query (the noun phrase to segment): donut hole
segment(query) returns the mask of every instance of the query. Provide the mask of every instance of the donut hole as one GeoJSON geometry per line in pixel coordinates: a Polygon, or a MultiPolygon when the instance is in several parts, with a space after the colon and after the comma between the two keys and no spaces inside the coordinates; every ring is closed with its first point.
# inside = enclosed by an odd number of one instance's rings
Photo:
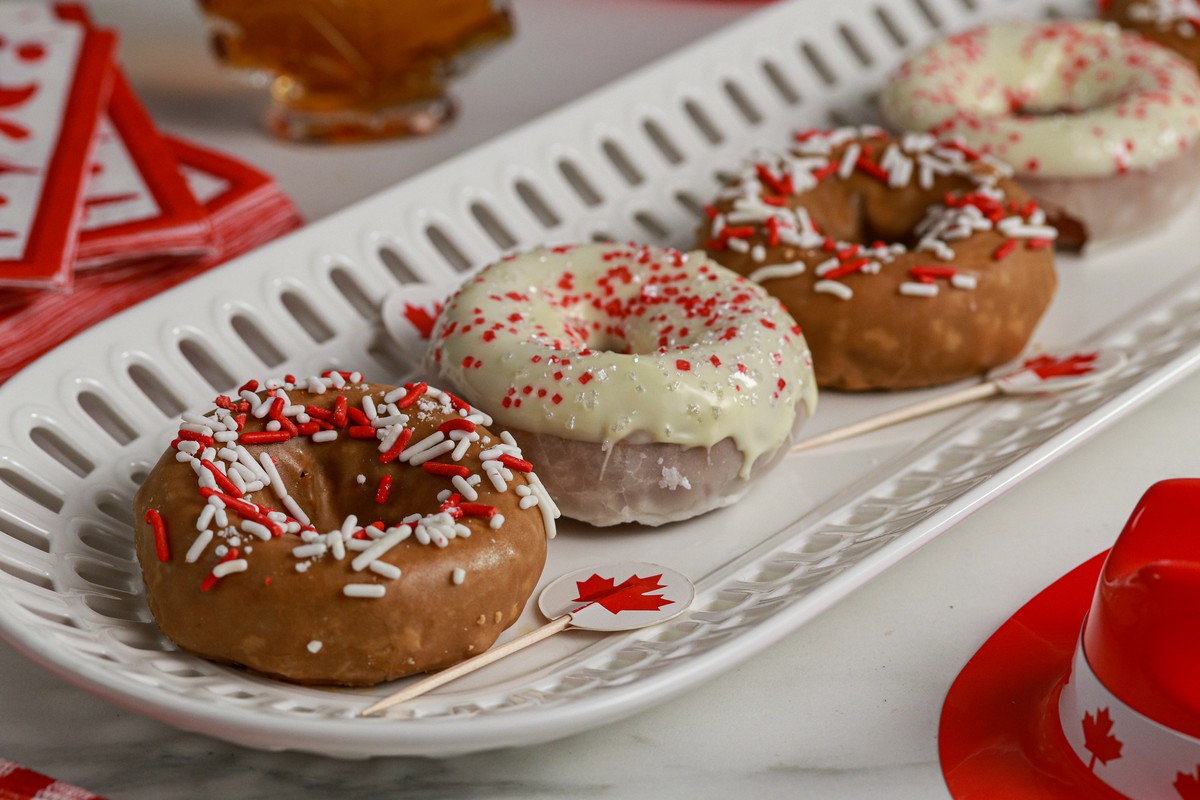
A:
{"type": "Polygon", "coordinates": [[[914,181],[904,187],[890,188],[876,181],[825,181],[801,197],[799,202],[807,211],[819,230],[836,242],[866,245],[880,243],[899,244],[910,250],[915,248],[920,238],[918,231],[933,205],[945,203],[947,199],[960,199],[975,188],[969,180],[960,176],[944,176],[934,181],[930,187],[923,189],[914,181]]]}

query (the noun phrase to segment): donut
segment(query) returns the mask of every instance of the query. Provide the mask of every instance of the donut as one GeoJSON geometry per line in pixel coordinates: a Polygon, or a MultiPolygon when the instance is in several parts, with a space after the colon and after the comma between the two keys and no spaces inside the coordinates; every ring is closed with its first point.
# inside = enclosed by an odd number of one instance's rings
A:
{"type": "Polygon", "coordinates": [[[1200,37],[1197,30],[1200,25],[1200,4],[1195,0],[1098,0],[1097,9],[1101,17],[1114,22],[1176,52],[1196,66],[1200,66],[1200,37]]]}
{"type": "Polygon", "coordinates": [[[495,263],[468,280],[448,302],[435,323],[426,364],[441,380],[484,408],[518,437],[534,462],[555,467],[543,470],[544,483],[565,516],[601,527],[633,521],[652,526],[691,517],[734,502],[785,454],[794,432],[815,408],[816,390],[804,336],[791,318],[768,293],[696,253],[628,244],[592,244],[536,250],[495,263]]]}
{"type": "Polygon", "coordinates": [[[1144,232],[1161,224],[1191,199],[1200,183],[1200,157],[1196,145],[1200,132],[1200,76],[1188,61],[1158,45],[1111,23],[1093,20],[1042,24],[1010,21],[992,23],[943,39],[904,63],[885,85],[881,100],[884,117],[898,129],[959,137],[975,150],[1000,158],[1014,168],[1017,179],[1041,204],[1060,233],[1060,246],[1072,248],[1103,244],[1144,232]]]}
{"type": "Polygon", "coordinates": [[[176,436],[134,496],[135,544],[151,612],[163,634],[186,652],[300,684],[363,686],[448,666],[487,649],[521,612],[544,567],[547,539],[555,533],[555,508],[512,436],[488,431],[491,418],[454,396],[420,382],[397,387],[362,382],[358,373],[329,372],[325,376],[246,383],[235,397],[221,396],[207,414],[185,414],[176,436]]]}
{"type": "Polygon", "coordinates": [[[979,374],[1019,355],[1057,288],[1052,245],[1057,232],[1046,224],[1044,212],[1007,176],[1008,170],[964,146],[917,133],[894,138],[877,127],[801,131],[789,153],[759,153],[718,193],[697,236],[712,259],[758,283],[779,299],[804,328],[821,389],[894,390],[937,385],[979,374]]]}

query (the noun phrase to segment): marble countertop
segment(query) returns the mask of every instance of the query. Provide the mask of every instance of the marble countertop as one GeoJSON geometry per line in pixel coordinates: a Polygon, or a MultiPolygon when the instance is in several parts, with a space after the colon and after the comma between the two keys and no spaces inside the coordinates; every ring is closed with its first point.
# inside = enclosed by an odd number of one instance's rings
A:
{"type": "MultiPolygon", "coordinates": [[[[499,750],[450,759],[384,758],[352,763],[302,754],[260,752],[177,730],[88,695],[0,644],[0,756],[111,798],[255,798],[269,796],[383,798],[710,798],[772,796],[927,798],[948,797],[938,768],[936,732],[942,698],[961,667],[992,630],[1034,593],[1078,563],[1110,545],[1141,493],[1157,479],[1200,475],[1200,430],[1193,422],[1199,376],[1188,378],[1057,460],[771,648],[693,691],[618,723],[538,747],[499,750]]],[[[520,37],[456,89],[464,110],[457,125],[437,138],[335,151],[273,142],[258,132],[261,93],[229,83],[208,59],[195,10],[182,0],[149,4],[135,0],[95,0],[95,15],[123,31],[122,58],[138,91],[163,127],[235,153],[272,171],[310,219],[325,215],[581,94],[751,11],[756,4],[705,0],[515,0],[520,37]],[[621,58],[594,43],[620,42],[621,58]],[[547,70],[535,54],[562,67],[547,70]]]]}

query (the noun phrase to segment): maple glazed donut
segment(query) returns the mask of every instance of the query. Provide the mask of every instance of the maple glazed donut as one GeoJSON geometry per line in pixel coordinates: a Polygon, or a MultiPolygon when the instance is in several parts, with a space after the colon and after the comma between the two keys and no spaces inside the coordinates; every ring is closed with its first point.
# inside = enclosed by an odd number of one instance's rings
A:
{"type": "Polygon", "coordinates": [[[1191,200],[1200,182],[1200,77],[1191,64],[1173,52],[1113,24],[1094,20],[1043,24],[1010,21],[991,23],[939,41],[902,65],[886,84],[881,101],[885,117],[899,129],[959,137],[975,150],[1000,158],[1014,168],[1019,182],[1039,200],[1060,232],[1060,245],[1074,248],[1123,238],[1158,226],[1191,200]]]}
{"type": "Polygon", "coordinates": [[[780,299],[805,330],[819,386],[844,390],[903,389],[937,385],[982,373],[1019,355],[1054,294],[1053,243],[1056,233],[1037,204],[1007,176],[1007,169],[960,145],[917,133],[895,138],[874,127],[799,132],[790,153],[759,154],[708,205],[709,219],[698,236],[712,258],[759,284],[780,299]]]}
{"type": "Polygon", "coordinates": [[[320,377],[245,384],[236,398],[218,397],[215,409],[201,416],[185,414],[176,437],[134,497],[135,541],[151,611],[162,632],[186,652],[303,684],[368,685],[447,666],[485,650],[518,617],[541,574],[557,511],[511,435],[489,432],[490,418],[457,398],[423,383],[398,388],[362,382],[360,374],[332,372],[320,377]]]}
{"type": "Polygon", "coordinates": [[[433,328],[428,363],[448,382],[507,426],[542,468],[544,482],[565,516],[600,526],[631,522],[655,525],[687,518],[735,501],[786,452],[794,431],[815,408],[816,390],[804,337],[780,304],[761,289],[698,254],[634,245],[593,244],[537,250],[491,265],[469,280],[448,302],[433,328]]]}

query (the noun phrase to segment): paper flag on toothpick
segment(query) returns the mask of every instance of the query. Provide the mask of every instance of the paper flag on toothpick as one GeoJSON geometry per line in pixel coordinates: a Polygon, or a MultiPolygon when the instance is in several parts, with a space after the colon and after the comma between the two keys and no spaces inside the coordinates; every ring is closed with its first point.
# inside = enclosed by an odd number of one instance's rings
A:
{"type": "Polygon", "coordinates": [[[444,306],[449,294],[445,289],[427,284],[407,284],[387,294],[382,309],[382,317],[385,329],[401,353],[414,363],[419,364],[424,358],[430,336],[435,323],[444,306]]]}
{"type": "Polygon", "coordinates": [[[642,562],[622,562],[577,570],[560,577],[547,586],[539,596],[538,609],[552,621],[543,626],[468,660],[418,681],[364,709],[359,716],[370,716],[417,697],[565,630],[572,628],[605,632],[632,630],[664,622],[685,612],[695,598],[695,588],[691,581],[679,572],[654,564],[642,562]]]}
{"type": "Polygon", "coordinates": [[[1119,351],[1099,348],[1058,354],[1046,354],[1026,359],[1016,365],[1007,365],[992,372],[985,382],[835,429],[802,441],[792,447],[791,452],[799,452],[850,438],[949,408],[1002,394],[1017,395],[1061,392],[1100,382],[1117,375],[1127,362],[1126,356],[1119,351]]]}

